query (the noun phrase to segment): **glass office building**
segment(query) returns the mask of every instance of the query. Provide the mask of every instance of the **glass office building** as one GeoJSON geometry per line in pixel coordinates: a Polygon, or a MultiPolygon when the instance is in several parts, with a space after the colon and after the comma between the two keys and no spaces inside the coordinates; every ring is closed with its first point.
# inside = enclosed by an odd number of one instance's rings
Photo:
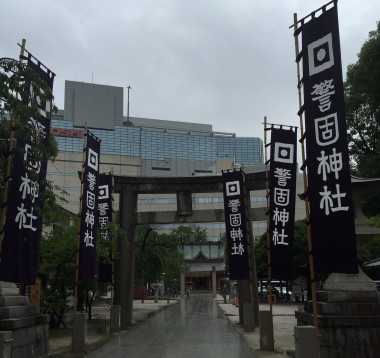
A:
{"type": "MultiPolygon", "coordinates": [[[[83,127],[85,118],[89,129],[101,140],[101,172],[113,171],[116,175],[149,176],[176,176],[215,175],[226,169],[232,169],[244,165],[245,171],[263,166],[263,143],[260,138],[248,137],[238,137],[232,133],[215,132],[211,125],[194,123],[170,121],[132,117],[128,118],[122,115],[122,88],[66,81],[65,94],[65,108],[53,116],[51,129],[59,148],[59,154],[55,161],[48,166],[48,178],[67,192],[67,203],[61,203],[65,208],[75,213],[79,210],[80,183],[78,176],[83,159],[83,127]]],[[[158,195],[152,196],[140,195],[138,199],[138,211],[176,211],[176,195],[158,195]]],[[[223,208],[223,200],[220,193],[193,195],[193,209],[223,208]]],[[[217,240],[221,232],[224,232],[224,222],[206,225],[210,239],[217,240]]],[[[255,193],[252,198],[253,205],[263,206],[265,200],[265,193],[255,193]]],[[[176,227],[172,225],[162,226],[156,228],[167,232],[176,227]]],[[[264,223],[254,224],[260,227],[259,231],[263,232],[264,223]]],[[[114,209],[118,210],[118,198],[116,197],[114,209]]]]}
{"type": "MultiPolygon", "coordinates": [[[[112,129],[89,128],[101,141],[101,154],[124,157],[135,157],[141,160],[141,176],[188,176],[200,174],[216,174],[216,161],[220,159],[229,159],[236,165],[263,165],[263,144],[260,138],[247,138],[237,137],[233,134],[223,133],[214,133],[210,127],[210,131],[193,131],[180,128],[181,122],[173,122],[174,128],[158,127],[146,127],[139,125],[139,118],[130,118],[130,125],[116,126],[112,129]]],[[[59,115],[53,116],[52,125],[52,131],[58,144],[60,151],[71,152],[82,152],[83,146],[82,129],[74,126],[73,122],[64,120],[62,111],[59,115]]],[[[159,121],[155,120],[154,125],[159,121]]]]}

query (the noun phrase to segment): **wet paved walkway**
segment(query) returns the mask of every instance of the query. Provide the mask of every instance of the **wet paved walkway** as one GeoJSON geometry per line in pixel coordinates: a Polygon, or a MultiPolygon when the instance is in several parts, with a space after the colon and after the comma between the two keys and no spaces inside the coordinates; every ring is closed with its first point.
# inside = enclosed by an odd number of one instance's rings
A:
{"type": "Polygon", "coordinates": [[[172,305],[139,325],[134,326],[132,330],[120,333],[117,337],[93,353],[85,356],[89,358],[111,357],[158,358],[221,358],[237,358],[254,357],[252,352],[232,325],[227,320],[212,295],[208,294],[194,294],[188,299],[183,299],[178,304],[172,305]]]}

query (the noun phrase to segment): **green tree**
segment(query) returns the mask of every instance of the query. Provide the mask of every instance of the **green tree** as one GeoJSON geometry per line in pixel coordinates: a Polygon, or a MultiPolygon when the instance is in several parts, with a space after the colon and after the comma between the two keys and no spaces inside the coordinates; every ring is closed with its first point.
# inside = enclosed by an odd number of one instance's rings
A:
{"type": "MultiPolygon", "coordinates": [[[[373,260],[380,258],[380,235],[376,235],[373,239],[358,249],[358,257],[359,263],[364,271],[373,279],[380,280],[380,272],[378,268],[369,268],[363,265],[365,262],[373,260]]],[[[380,215],[372,217],[366,219],[366,223],[371,226],[375,227],[380,228],[380,215]]]]}
{"type": "Polygon", "coordinates": [[[135,255],[135,284],[153,283],[158,281],[161,274],[165,273],[165,280],[170,283],[175,281],[179,282],[181,267],[183,263],[183,258],[182,254],[178,248],[177,236],[170,234],[159,234],[154,230],[148,226],[144,225],[137,228],[135,255]]]}
{"type": "MultiPolygon", "coordinates": [[[[40,264],[39,269],[40,273],[44,278],[45,283],[42,289],[42,310],[50,315],[50,328],[57,328],[65,324],[64,319],[69,309],[69,300],[74,291],[78,233],[78,222],[71,217],[66,224],[63,220],[49,232],[44,234],[41,239],[40,248],[40,264]]],[[[81,307],[81,302],[85,301],[88,308],[88,319],[92,318],[91,311],[91,307],[94,301],[99,298],[99,294],[106,289],[106,284],[100,283],[96,277],[93,281],[79,282],[78,289],[78,307],[81,307]]],[[[108,260],[111,264],[110,253],[117,259],[113,243],[117,236],[123,235],[120,228],[117,224],[110,223],[108,225],[110,241],[101,240],[99,233],[97,238],[96,255],[97,268],[100,260],[108,260]]]]}
{"type": "Polygon", "coordinates": [[[256,266],[258,279],[260,282],[268,277],[268,266],[267,245],[267,235],[265,232],[260,238],[256,243],[255,241],[255,250],[256,266]]]}
{"type": "MultiPolygon", "coordinates": [[[[307,236],[307,229],[305,220],[297,220],[295,223],[293,247],[292,279],[302,276],[308,277],[309,273],[308,268],[309,268],[308,259],[307,236]]],[[[268,266],[267,237],[266,233],[262,235],[259,241],[255,243],[255,249],[257,272],[259,280],[261,280],[268,276],[268,266]]]]}
{"type": "Polygon", "coordinates": [[[348,135],[350,150],[354,172],[356,175],[364,177],[380,177],[380,60],[380,22],[377,22],[377,29],[369,33],[369,37],[363,45],[359,53],[357,62],[348,66],[345,87],[345,99],[348,129],[348,135]]]}
{"type": "Polygon", "coordinates": [[[154,282],[157,280],[159,272],[162,272],[162,267],[160,258],[158,254],[155,250],[155,248],[157,241],[157,232],[153,230],[153,229],[146,225],[142,225],[137,227],[136,237],[135,254],[135,284],[143,284],[147,282],[154,282]]]}
{"type": "Polygon", "coordinates": [[[99,280],[99,276],[100,262],[107,264],[112,265],[114,260],[118,260],[118,254],[116,248],[116,239],[120,236],[123,240],[124,233],[118,224],[112,223],[108,223],[107,227],[108,231],[108,240],[102,239],[99,230],[97,235],[96,252],[96,276],[93,280],[85,281],[78,281],[78,308],[81,305],[86,304],[87,310],[88,320],[92,320],[92,306],[94,302],[101,298],[101,295],[109,289],[109,285],[113,286],[113,282],[103,282],[99,280]]]}
{"type": "Polygon", "coordinates": [[[379,228],[380,228],[380,215],[376,215],[378,216],[374,216],[367,218],[366,219],[366,223],[371,226],[373,226],[379,228]]]}
{"type": "Polygon", "coordinates": [[[294,233],[293,254],[293,277],[296,278],[300,276],[306,277],[310,277],[309,266],[308,246],[307,241],[307,230],[306,219],[302,220],[297,220],[295,223],[294,233]]]}
{"type": "Polygon", "coordinates": [[[225,275],[227,278],[229,271],[229,264],[227,246],[227,237],[226,232],[222,232],[224,233],[220,234],[220,241],[224,249],[224,253],[225,271],[225,275]]]}
{"type": "MultiPolygon", "coordinates": [[[[3,180],[9,169],[6,164],[9,157],[9,143],[8,139],[12,136],[17,140],[32,136],[35,144],[30,152],[31,158],[37,161],[44,160],[54,160],[58,152],[58,146],[53,136],[48,133],[50,137],[48,146],[45,145],[44,138],[36,132],[35,128],[28,123],[29,118],[39,116],[39,110],[35,98],[39,98],[43,101],[53,101],[54,98],[51,91],[38,75],[25,64],[10,58],[0,58],[0,180],[3,180]],[[33,84],[33,95],[31,93],[28,77],[33,84]]],[[[46,180],[41,184],[46,190],[39,192],[43,199],[46,213],[51,212],[51,208],[54,207],[57,200],[62,200],[65,194],[60,188],[54,185],[51,181],[46,180]]],[[[29,178],[34,179],[36,175],[33,171],[28,171],[29,178]]],[[[52,108],[53,112],[58,109],[54,106],[52,108]]]]}
{"type": "Polygon", "coordinates": [[[380,235],[377,235],[368,243],[361,247],[358,251],[358,257],[360,266],[367,275],[374,280],[380,280],[380,271],[378,267],[370,267],[364,266],[365,262],[373,260],[380,258],[380,235]]]}
{"type": "Polygon", "coordinates": [[[50,314],[50,328],[58,328],[62,325],[66,326],[64,321],[65,315],[69,308],[69,297],[73,294],[73,290],[75,278],[75,269],[77,246],[77,225],[74,224],[67,227],[57,226],[49,233],[42,236],[40,244],[40,259],[39,272],[45,279],[45,283],[43,286],[41,299],[43,312],[50,314]]]}
{"type": "Polygon", "coordinates": [[[187,243],[192,242],[207,242],[207,230],[198,225],[190,226],[183,226],[181,225],[176,229],[171,232],[171,233],[177,240],[177,242],[183,242],[187,243]]]}
{"type": "MultiPolygon", "coordinates": [[[[6,149],[7,143],[4,139],[8,139],[12,128],[10,119],[15,120],[14,133],[16,139],[21,139],[32,136],[36,144],[33,149],[32,155],[36,158],[41,159],[50,159],[57,155],[57,146],[55,142],[51,141],[50,146],[46,148],[44,142],[43,136],[38,134],[35,128],[28,123],[30,117],[39,117],[39,109],[35,98],[39,97],[43,101],[53,101],[54,98],[51,91],[35,72],[29,68],[25,64],[9,58],[0,58],[0,134],[2,149],[6,149]],[[33,84],[33,93],[31,93],[28,77],[33,84]]],[[[1,150],[1,159],[3,164],[6,158],[7,150],[1,150]]],[[[53,112],[58,109],[53,105],[53,112]]]]}

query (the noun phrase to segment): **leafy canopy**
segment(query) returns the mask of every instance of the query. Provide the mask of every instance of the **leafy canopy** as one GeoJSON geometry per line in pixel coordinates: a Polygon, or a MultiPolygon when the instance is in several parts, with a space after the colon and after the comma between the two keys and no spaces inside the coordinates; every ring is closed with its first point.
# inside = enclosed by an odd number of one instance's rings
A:
{"type": "Polygon", "coordinates": [[[353,163],[354,174],[363,177],[380,177],[380,59],[380,22],[378,22],[377,29],[369,33],[369,37],[363,45],[359,53],[357,62],[348,66],[346,82],[345,83],[345,99],[348,129],[348,136],[351,156],[353,163]]]}
{"type": "MultiPolygon", "coordinates": [[[[39,115],[39,109],[35,98],[40,98],[41,101],[53,102],[54,98],[50,89],[44,81],[31,69],[24,63],[8,58],[0,58],[0,180],[3,180],[9,173],[9,155],[10,143],[16,144],[18,140],[33,137],[35,143],[28,153],[28,155],[31,161],[49,160],[54,160],[58,153],[58,147],[56,142],[49,132],[49,146],[45,145],[43,136],[38,134],[34,126],[29,123],[29,117],[37,118],[39,115]],[[10,142],[11,137],[16,138],[10,142]]],[[[40,193],[45,203],[46,211],[53,207],[57,199],[62,200],[65,192],[55,185],[51,181],[45,180],[41,185],[45,187],[44,191],[40,193]]],[[[36,175],[31,169],[28,173],[29,178],[33,179],[36,175]]],[[[57,110],[56,106],[52,106],[53,111],[57,110]]],[[[47,112],[47,116],[51,115],[47,112]]]]}
{"type": "Polygon", "coordinates": [[[207,240],[207,230],[198,225],[190,226],[181,226],[171,232],[171,236],[172,235],[176,238],[178,242],[183,242],[187,243],[194,242],[206,242],[207,240]]]}
{"type": "Polygon", "coordinates": [[[178,281],[179,283],[181,267],[183,263],[183,256],[178,247],[179,242],[176,236],[172,234],[159,234],[154,230],[148,226],[143,225],[137,227],[135,258],[135,283],[153,283],[158,281],[163,272],[165,275],[165,279],[169,282],[178,281]]]}

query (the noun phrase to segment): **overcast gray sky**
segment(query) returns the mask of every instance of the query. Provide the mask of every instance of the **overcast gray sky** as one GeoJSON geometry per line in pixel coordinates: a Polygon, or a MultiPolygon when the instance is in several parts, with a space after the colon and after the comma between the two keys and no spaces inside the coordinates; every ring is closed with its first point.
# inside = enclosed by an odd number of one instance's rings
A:
{"type": "MultiPolygon", "coordinates": [[[[235,132],[240,136],[256,136],[263,138],[263,117],[267,116],[269,122],[298,125],[298,100],[296,86],[296,70],[293,32],[289,29],[295,12],[300,19],[328,1],[303,0],[72,0],[0,0],[0,57],[18,57],[19,51],[18,43],[25,37],[27,49],[55,73],[54,95],[57,108],[64,109],[64,80],[73,80],[124,87],[124,115],[127,110],[127,86],[131,85],[130,100],[130,116],[212,124],[215,131],[235,132]]],[[[344,76],[348,64],[356,62],[357,53],[380,17],[380,0],[340,0],[338,4],[343,68],[344,76]]]]}

